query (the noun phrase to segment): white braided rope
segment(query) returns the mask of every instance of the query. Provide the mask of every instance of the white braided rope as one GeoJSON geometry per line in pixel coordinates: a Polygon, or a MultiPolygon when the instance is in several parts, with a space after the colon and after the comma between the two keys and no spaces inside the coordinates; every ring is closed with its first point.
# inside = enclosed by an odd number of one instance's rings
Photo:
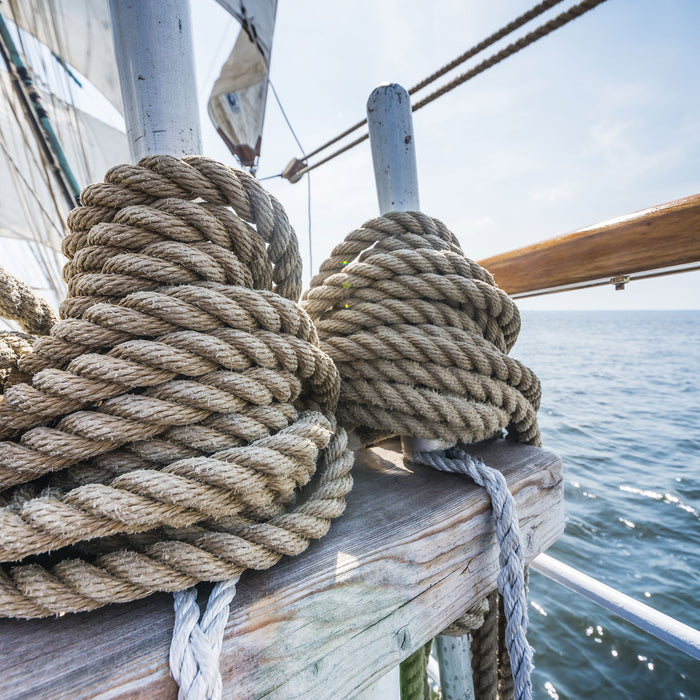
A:
{"type": "Polygon", "coordinates": [[[197,589],[193,587],[186,590],[174,593],[174,603],[175,619],[169,657],[171,674],[179,686],[178,700],[219,700],[222,696],[222,680],[219,667],[219,661],[225,628],[229,615],[230,604],[236,594],[236,587],[239,577],[216,584],[211,593],[203,616],[200,623],[200,609],[197,603],[197,589]]]}
{"type": "Polygon", "coordinates": [[[461,446],[449,450],[451,457],[447,457],[443,452],[418,452],[410,456],[413,462],[430,466],[441,471],[466,474],[487,491],[492,503],[492,510],[496,523],[496,533],[499,546],[499,561],[501,569],[496,584],[503,599],[507,623],[505,632],[506,644],[510,658],[514,684],[514,695],[517,700],[532,700],[531,674],[533,667],[533,650],[528,643],[526,637],[528,622],[526,588],[518,519],[514,500],[501,473],[469,455],[461,446]]]}

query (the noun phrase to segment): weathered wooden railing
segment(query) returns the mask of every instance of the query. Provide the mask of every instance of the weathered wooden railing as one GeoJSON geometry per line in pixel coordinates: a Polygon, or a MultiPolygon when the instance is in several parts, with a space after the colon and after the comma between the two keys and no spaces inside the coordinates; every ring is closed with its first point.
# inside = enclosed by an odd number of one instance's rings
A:
{"type": "MultiPolygon", "coordinates": [[[[404,464],[398,441],[356,453],[355,486],[349,497],[346,515],[334,523],[329,534],[303,554],[264,572],[247,572],[242,577],[225,634],[221,663],[225,698],[353,698],[440,631],[493,588],[498,570],[498,549],[487,495],[466,478],[404,464]]],[[[135,603],[110,606],[94,612],[36,621],[0,620],[0,698],[176,698],[178,688],[169,676],[168,652],[173,623],[172,596],[160,594],[135,603]]],[[[503,472],[517,504],[527,562],[559,538],[564,528],[562,463],[552,451],[497,440],[472,447],[472,453],[503,472]]]]}

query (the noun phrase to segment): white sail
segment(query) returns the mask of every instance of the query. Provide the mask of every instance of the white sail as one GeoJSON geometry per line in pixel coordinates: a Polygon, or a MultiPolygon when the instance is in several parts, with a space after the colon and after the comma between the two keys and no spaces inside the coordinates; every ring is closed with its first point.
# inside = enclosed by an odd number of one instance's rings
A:
{"type": "Polygon", "coordinates": [[[220,4],[240,22],[242,28],[235,45],[214,86],[208,102],[208,112],[218,132],[229,148],[239,159],[244,166],[254,167],[259,156],[263,126],[273,34],[277,4],[277,0],[218,0],[220,4]]]}
{"type": "Polygon", "coordinates": [[[107,0],[9,0],[6,6],[3,2],[3,12],[7,18],[48,46],[51,51],[80,72],[121,112],[122,105],[117,66],[113,47],[108,4],[107,0]]]}
{"type": "MultiPolygon", "coordinates": [[[[49,175],[36,140],[24,117],[22,108],[14,93],[9,76],[5,71],[0,71],[0,236],[3,240],[0,264],[9,271],[37,288],[49,290],[54,299],[60,299],[64,290],[60,272],[64,261],[60,250],[68,207],[62,195],[49,175]],[[17,239],[11,245],[7,239],[17,239]]],[[[128,161],[128,148],[124,133],[44,92],[41,97],[55,131],[60,139],[66,156],[81,187],[102,179],[106,170],[114,164],[128,161]]]]}

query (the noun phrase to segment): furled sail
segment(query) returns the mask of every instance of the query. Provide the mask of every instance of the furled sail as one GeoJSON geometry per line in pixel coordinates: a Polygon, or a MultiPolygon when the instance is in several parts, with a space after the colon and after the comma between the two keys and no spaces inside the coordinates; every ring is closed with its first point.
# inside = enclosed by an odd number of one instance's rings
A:
{"type": "Polygon", "coordinates": [[[208,112],[219,134],[233,154],[237,156],[243,166],[254,168],[260,153],[274,25],[278,0],[218,0],[220,4],[240,22],[242,29],[231,53],[214,85],[208,104],[208,112]]]}

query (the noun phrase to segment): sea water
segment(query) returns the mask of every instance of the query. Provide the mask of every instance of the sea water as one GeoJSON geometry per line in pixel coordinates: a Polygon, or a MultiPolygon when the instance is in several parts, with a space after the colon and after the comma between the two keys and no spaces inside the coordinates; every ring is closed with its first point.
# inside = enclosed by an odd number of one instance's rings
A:
{"type": "MultiPolygon", "coordinates": [[[[523,312],[523,329],[512,354],[534,370],[542,381],[543,397],[539,417],[544,444],[561,455],[565,466],[566,530],[549,554],[648,605],[700,630],[700,335],[700,311],[574,312],[523,312]]],[[[530,573],[529,640],[536,652],[533,683],[535,698],[649,699],[700,698],[700,663],[539,574],[530,573]]]]}

